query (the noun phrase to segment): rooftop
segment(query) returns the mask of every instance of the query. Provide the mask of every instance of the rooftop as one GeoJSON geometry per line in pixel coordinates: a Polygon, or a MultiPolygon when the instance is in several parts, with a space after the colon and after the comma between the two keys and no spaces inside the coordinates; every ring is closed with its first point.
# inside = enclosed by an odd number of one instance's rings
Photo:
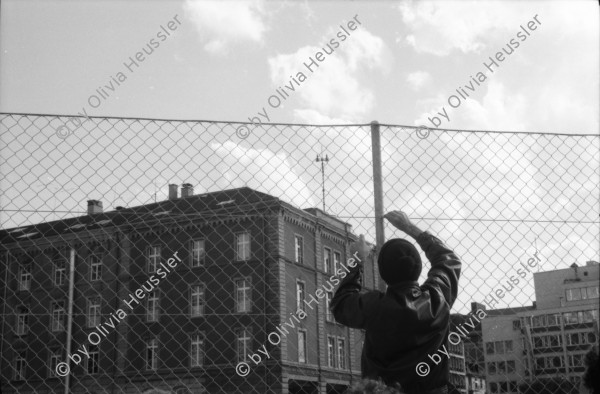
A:
{"type": "Polygon", "coordinates": [[[486,311],[487,316],[505,316],[514,315],[518,313],[536,310],[536,308],[533,304],[532,306],[518,307],[507,308],[495,309],[486,310],[485,313],[486,311]]]}
{"type": "Polygon", "coordinates": [[[325,219],[338,227],[344,228],[345,223],[334,217],[315,208],[301,210],[273,196],[255,190],[248,187],[232,189],[170,199],[134,207],[123,208],[118,206],[114,211],[102,212],[101,203],[98,208],[99,201],[93,200],[88,201],[88,205],[92,205],[94,209],[99,209],[99,213],[90,213],[81,216],[14,228],[0,230],[0,244],[4,245],[25,240],[56,236],[87,230],[92,230],[114,226],[141,224],[164,218],[175,218],[188,219],[195,215],[208,219],[229,216],[245,216],[255,214],[265,207],[274,206],[283,206],[287,208],[325,219]]]}

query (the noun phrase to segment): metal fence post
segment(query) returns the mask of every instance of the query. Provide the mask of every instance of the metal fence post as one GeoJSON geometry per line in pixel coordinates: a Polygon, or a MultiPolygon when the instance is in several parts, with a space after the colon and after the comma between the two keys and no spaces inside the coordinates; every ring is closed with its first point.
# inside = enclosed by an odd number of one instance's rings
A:
{"type": "MultiPolygon", "coordinates": [[[[65,362],[70,366],[70,361],[69,356],[71,353],[72,329],[73,315],[74,280],[75,262],[76,253],[74,248],[71,248],[69,258],[69,280],[68,299],[67,326],[66,351],[65,362]]],[[[66,374],[64,384],[64,393],[67,394],[70,392],[70,371],[66,374]]]]}
{"type": "MultiPolygon", "coordinates": [[[[383,201],[382,178],[381,146],[380,135],[380,127],[378,121],[371,121],[371,128],[372,149],[373,165],[373,175],[374,197],[375,220],[376,242],[377,252],[380,250],[385,240],[383,221],[384,207],[383,201]]],[[[379,281],[379,288],[381,291],[385,291],[386,286],[384,281],[379,281]]]]}

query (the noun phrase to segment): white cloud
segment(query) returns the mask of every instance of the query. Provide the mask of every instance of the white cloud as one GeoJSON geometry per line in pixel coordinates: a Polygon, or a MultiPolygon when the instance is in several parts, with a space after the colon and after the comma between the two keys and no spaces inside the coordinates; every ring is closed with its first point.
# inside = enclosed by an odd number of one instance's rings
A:
{"type": "MultiPolygon", "coordinates": [[[[342,43],[343,47],[341,49],[344,57],[348,64],[348,68],[353,71],[357,71],[362,65],[370,70],[379,69],[386,73],[389,72],[391,64],[391,56],[388,48],[384,41],[379,37],[374,35],[365,29],[354,31],[347,42],[342,43]]],[[[333,36],[333,30],[326,36],[333,36]]]]}
{"type": "Polygon", "coordinates": [[[195,25],[199,33],[201,41],[205,43],[204,49],[211,53],[226,53],[231,44],[247,41],[259,43],[263,43],[263,35],[267,28],[263,20],[264,10],[262,0],[244,1],[221,1],[205,0],[199,1],[187,0],[184,7],[188,17],[195,25]]]}
{"type": "MultiPolygon", "coordinates": [[[[399,7],[405,24],[403,33],[421,54],[448,55],[443,68],[434,65],[428,68],[436,82],[435,92],[427,92],[414,101],[418,112],[416,124],[432,125],[427,120],[427,114],[435,115],[444,105],[450,114],[450,122],[443,119],[442,127],[461,129],[479,129],[573,133],[591,133],[599,128],[598,97],[598,42],[599,20],[589,15],[595,10],[591,1],[567,2],[517,2],[502,3],[491,1],[484,4],[468,2],[405,2],[399,7]],[[534,33],[500,65],[493,74],[486,72],[488,79],[465,101],[456,109],[449,108],[447,100],[457,87],[469,83],[469,77],[479,70],[484,70],[483,62],[514,38],[522,25],[536,17],[539,24],[534,33]],[[481,50],[481,53],[464,56],[481,50]],[[559,52],[552,48],[562,48],[559,52]]],[[[416,69],[421,57],[417,56],[416,69]]],[[[427,56],[421,61],[431,61],[427,56]]]]}
{"type": "Polygon", "coordinates": [[[460,107],[455,109],[455,120],[460,124],[478,124],[480,129],[497,130],[504,130],[525,131],[527,123],[526,119],[530,116],[526,111],[528,105],[526,97],[521,92],[508,91],[502,83],[494,81],[488,81],[488,89],[481,103],[478,100],[468,99],[463,102],[460,107]]]}
{"type": "Polygon", "coordinates": [[[246,186],[280,198],[298,207],[314,206],[313,194],[308,188],[306,184],[297,173],[297,168],[293,168],[285,152],[275,153],[267,149],[260,149],[248,148],[236,144],[231,141],[227,141],[223,143],[211,143],[211,147],[224,165],[214,168],[221,173],[217,181],[219,189],[236,188],[246,186]]]}
{"type": "Polygon", "coordinates": [[[294,121],[299,123],[320,124],[348,124],[352,123],[350,120],[341,118],[333,118],[325,115],[313,109],[295,109],[294,112],[294,121]]]}
{"type": "Polygon", "coordinates": [[[457,93],[452,91],[417,101],[417,109],[423,111],[415,120],[414,125],[424,125],[428,127],[434,127],[428,118],[436,116],[442,121],[440,128],[483,130],[546,132],[551,131],[565,133],[589,133],[598,128],[598,115],[594,108],[598,101],[586,102],[579,97],[573,86],[569,86],[567,82],[560,81],[555,85],[551,87],[545,85],[541,86],[527,85],[519,87],[509,86],[497,80],[489,80],[485,82],[485,92],[481,98],[471,97],[466,100],[462,100],[460,106],[453,108],[448,105],[448,95],[457,93]],[[565,119],[569,119],[569,128],[559,129],[557,125],[565,124],[565,119]],[[443,112],[444,106],[450,122],[435,112],[443,112]],[[561,94],[556,93],[557,88],[561,94]]]}
{"type": "Polygon", "coordinates": [[[407,81],[413,90],[417,90],[424,86],[428,84],[432,81],[431,75],[427,72],[423,71],[417,71],[412,73],[408,74],[407,81]]]}
{"type": "MultiPolygon", "coordinates": [[[[323,52],[322,48],[315,46],[307,46],[300,48],[292,54],[281,54],[268,59],[273,86],[281,86],[290,82],[290,76],[296,76],[298,72],[303,72],[308,78],[297,87],[295,93],[300,100],[301,110],[312,110],[313,112],[295,112],[300,116],[310,115],[311,119],[315,119],[319,117],[345,119],[349,121],[356,121],[363,118],[372,108],[375,101],[375,97],[371,90],[363,86],[359,80],[359,75],[366,70],[381,70],[386,73],[390,68],[391,56],[387,47],[381,38],[376,36],[365,30],[357,30],[329,55],[325,55],[325,59],[317,66],[312,66],[312,73],[302,63],[309,63],[311,56],[314,60],[316,52],[323,52]]],[[[321,41],[324,46],[338,32],[331,30],[321,41]]]]}
{"type": "Polygon", "coordinates": [[[444,56],[457,49],[465,53],[473,52],[478,53],[483,50],[488,42],[499,33],[515,30],[514,20],[517,15],[529,15],[528,10],[531,6],[510,2],[488,1],[484,3],[473,1],[421,1],[417,2],[407,1],[401,3],[398,7],[402,15],[402,21],[409,31],[404,40],[418,52],[444,56]]]}

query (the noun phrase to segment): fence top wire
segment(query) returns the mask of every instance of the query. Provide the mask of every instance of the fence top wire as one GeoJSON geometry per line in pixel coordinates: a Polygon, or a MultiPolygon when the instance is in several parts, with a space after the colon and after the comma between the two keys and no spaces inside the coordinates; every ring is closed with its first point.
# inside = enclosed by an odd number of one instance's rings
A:
{"type": "MultiPolygon", "coordinates": [[[[369,137],[372,123],[351,125],[261,124],[245,140],[232,130],[244,122],[112,117],[92,117],[90,124],[78,125],[74,137],[63,141],[49,135],[60,122],[83,120],[80,116],[69,119],[62,115],[0,114],[0,138],[8,146],[0,151],[3,161],[0,179],[5,186],[0,192],[0,226],[22,228],[19,246],[34,242],[36,235],[25,226],[56,226],[57,233],[76,237],[68,226],[91,238],[105,236],[100,225],[91,225],[89,234],[78,228],[89,220],[81,208],[90,199],[105,203],[103,215],[121,215],[123,223],[159,223],[180,227],[180,219],[203,221],[202,217],[245,217],[243,210],[236,214],[222,210],[208,214],[191,209],[155,218],[137,211],[170,204],[171,183],[193,185],[194,199],[199,193],[215,193],[246,187],[281,200],[301,210],[323,206],[322,211],[350,224],[347,231],[373,238],[375,223],[373,203],[372,150],[369,137]],[[330,154],[327,166],[315,159],[325,154],[330,154]]],[[[574,262],[597,261],[599,232],[598,193],[600,178],[600,135],[470,131],[381,124],[384,204],[391,209],[400,209],[453,247],[471,266],[464,270],[463,289],[457,304],[466,311],[473,300],[481,300],[502,284],[501,279],[538,250],[543,259],[543,270],[564,269],[574,262]],[[493,281],[485,275],[493,271],[493,281]]],[[[502,301],[508,306],[529,305],[535,294],[532,282],[521,282],[522,286],[502,301]]],[[[386,236],[403,236],[386,222],[386,236]]],[[[218,198],[219,203],[232,199],[218,198]]]]}
{"type": "MultiPolygon", "coordinates": [[[[491,130],[475,129],[476,130],[462,129],[438,128],[423,126],[415,126],[381,123],[377,121],[373,121],[368,123],[344,124],[319,124],[297,123],[279,123],[263,122],[258,126],[283,126],[306,127],[363,127],[370,126],[375,123],[383,127],[418,130],[423,129],[451,132],[480,133],[511,134],[545,135],[581,137],[600,137],[600,131],[596,134],[583,134],[559,133],[532,131],[491,130]]],[[[165,122],[198,123],[227,124],[254,124],[253,122],[197,119],[177,119],[157,118],[135,117],[99,116],[87,116],[89,118],[102,119],[129,120],[137,120],[165,122]]],[[[10,116],[14,115],[21,116],[55,117],[59,118],[63,117],[70,118],[85,118],[86,116],[78,115],[54,114],[20,113],[16,112],[0,112],[0,115],[10,116]]]]}

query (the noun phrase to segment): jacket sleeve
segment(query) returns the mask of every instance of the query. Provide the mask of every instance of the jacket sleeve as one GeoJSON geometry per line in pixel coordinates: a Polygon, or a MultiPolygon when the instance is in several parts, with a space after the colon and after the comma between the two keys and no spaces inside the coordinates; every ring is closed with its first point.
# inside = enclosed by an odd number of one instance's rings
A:
{"type": "Polygon", "coordinates": [[[368,312],[374,308],[368,306],[371,305],[383,295],[380,291],[372,291],[361,294],[362,284],[362,263],[358,263],[355,267],[351,268],[347,276],[341,280],[339,287],[338,287],[330,304],[330,308],[336,321],[339,323],[352,328],[364,329],[368,320],[368,312]]]}
{"type": "Polygon", "coordinates": [[[440,240],[431,234],[425,231],[418,236],[416,240],[425,253],[431,264],[431,268],[428,273],[428,277],[421,287],[429,290],[432,295],[432,302],[439,301],[445,301],[448,305],[450,309],[457,298],[458,290],[458,282],[462,264],[459,258],[440,240]],[[436,300],[434,293],[443,294],[443,300],[436,300]]]}

